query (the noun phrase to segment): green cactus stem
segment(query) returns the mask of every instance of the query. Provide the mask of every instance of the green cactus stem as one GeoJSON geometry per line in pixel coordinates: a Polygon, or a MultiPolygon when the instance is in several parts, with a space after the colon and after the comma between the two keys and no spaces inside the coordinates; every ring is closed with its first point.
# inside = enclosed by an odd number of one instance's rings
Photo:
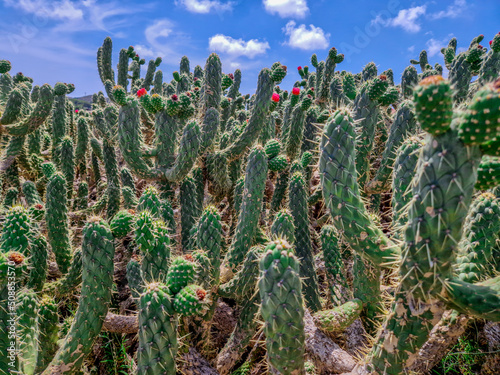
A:
{"type": "Polygon", "coordinates": [[[111,231],[105,222],[98,218],[93,218],[88,221],[83,230],[82,250],[83,262],[82,289],[75,318],[67,335],[56,354],[54,358],[43,373],[44,375],[53,374],[70,374],[78,373],[92,347],[93,342],[101,330],[104,319],[107,313],[109,304],[111,300],[111,294],[113,279],[114,240],[111,231]]]}
{"type": "Polygon", "coordinates": [[[304,308],[301,291],[302,287],[299,271],[299,260],[294,256],[288,243],[282,240],[278,240],[267,245],[264,256],[260,262],[261,276],[258,283],[261,301],[261,311],[264,322],[264,330],[266,338],[267,357],[270,365],[281,374],[299,374],[304,372],[304,342],[305,338],[304,327],[304,308]]]}
{"type": "Polygon", "coordinates": [[[361,200],[355,165],[355,144],[354,121],[347,111],[337,110],[331,117],[325,128],[320,147],[321,154],[319,167],[323,194],[335,226],[349,245],[356,251],[376,264],[380,264],[393,261],[398,257],[399,249],[392,244],[370,218],[362,200],[361,200]]]}
{"type": "Polygon", "coordinates": [[[34,375],[39,351],[39,318],[38,314],[39,304],[37,294],[31,290],[21,290],[17,296],[17,301],[16,312],[18,317],[16,335],[17,335],[18,357],[18,368],[23,374],[30,375],[34,375]]]}
{"type": "Polygon", "coordinates": [[[319,290],[317,278],[314,266],[308,214],[307,193],[304,178],[300,172],[295,172],[290,179],[289,194],[289,208],[294,220],[295,232],[295,239],[294,246],[297,256],[300,260],[300,276],[306,280],[303,290],[307,306],[313,311],[317,311],[321,309],[321,304],[319,296],[319,290]]]}
{"type": "Polygon", "coordinates": [[[258,137],[260,132],[264,125],[271,101],[274,83],[271,77],[271,71],[268,69],[263,69],[259,75],[257,87],[255,104],[254,104],[251,116],[248,123],[243,131],[235,141],[227,148],[222,152],[227,156],[229,160],[234,160],[241,156],[253,143],[258,137]]]}
{"type": "Polygon", "coordinates": [[[49,296],[45,295],[40,300],[38,314],[39,334],[38,338],[39,342],[38,346],[40,350],[38,354],[37,363],[35,373],[41,373],[50,362],[57,350],[58,346],[57,346],[59,327],[58,328],[59,319],[57,303],[49,296]]]}
{"type": "Polygon", "coordinates": [[[50,179],[47,185],[46,198],[46,218],[48,234],[48,240],[56,259],[60,271],[64,274],[68,271],[71,261],[71,253],[70,234],[68,216],[66,180],[60,173],[55,173],[50,179]]]}
{"type": "Polygon", "coordinates": [[[338,334],[344,332],[346,328],[350,326],[360,315],[363,305],[362,301],[358,299],[354,299],[332,309],[316,312],[313,316],[316,326],[322,331],[334,334],[338,334]]]}
{"type": "Polygon", "coordinates": [[[178,320],[174,308],[173,300],[168,287],[159,283],[151,283],[146,286],[145,290],[140,299],[139,322],[139,347],[137,353],[137,374],[142,375],[176,374],[176,367],[175,360],[178,349],[177,330],[178,320]]]}
{"type": "Polygon", "coordinates": [[[267,156],[262,146],[255,146],[250,153],[247,163],[241,208],[238,216],[238,220],[233,240],[225,258],[225,263],[228,265],[232,272],[236,272],[239,265],[243,260],[247,251],[250,249],[251,242],[255,235],[262,206],[267,175],[267,156]]]}
{"type": "Polygon", "coordinates": [[[392,169],[392,164],[398,149],[405,139],[416,130],[416,121],[412,103],[408,101],[404,101],[400,105],[397,112],[396,112],[394,121],[391,126],[389,137],[386,142],[379,168],[371,181],[365,185],[365,191],[370,194],[380,193],[389,189],[390,187],[391,181],[390,177],[392,169]]]}

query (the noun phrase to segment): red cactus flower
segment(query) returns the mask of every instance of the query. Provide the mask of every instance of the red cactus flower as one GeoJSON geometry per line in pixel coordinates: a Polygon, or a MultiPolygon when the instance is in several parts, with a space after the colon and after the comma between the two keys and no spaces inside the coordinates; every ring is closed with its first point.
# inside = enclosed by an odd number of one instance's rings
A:
{"type": "Polygon", "coordinates": [[[200,288],[196,290],[196,294],[199,301],[203,301],[205,298],[207,293],[206,292],[206,291],[200,288]]]}
{"type": "Polygon", "coordinates": [[[476,48],[481,49],[484,47],[482,45],[477,45],[479,46],[476,48]]]}
{"type": "Polygon", "coordinates": [[[302,71],[302,67],[300,65],[297,69],[300,71],[301,69],[302,71]]]}
{"type": "Polygon", "coordinates": [[[307,96],[309,99],[312,98],[312,97],[309,93],[307,96]]]}
{"type": "Polygon", "coordinates": [[[178,100],[178,96],[175,94],[174,93],[171,97],[171,98],[173,101],[177,101],[178,100]]]}
{"type": "Polygon", "coordinates": [[[299,95],[300,93],[300,88],[298,87],[294,87],[292,90],[292,94],[295,95],[299,95]]]}
{"type": "Polygon", "coordinates": [[[314,87],[311,87],[310,90],[314,92],[314,87]]]}
{"type": "Polygon", "coordinates": [[[186,92],[186,95],[189,97],[191,97],[191,93],[190,92],[186,92]]]}
{"type": "Polygon", "coordinates": [[[78,113],[80,111],[77,109],[75,109],[75,113],[78,113]]]}
{"type": "Polygon", "coordinates": [[[139,97],[139,98],[147,94],[147,90],[144,88],[142,88],[138,90],[137,93],[137,97],[139,97]]]}
{"type": "Polygon", "coordinates": [[[490,47],[492,43],[492,40],[490,40],[489,43],[490,47]]]}
{"type": "Polygon", "coordinates": [[[228,75],[230,79],[231,78],[233,80],[234,80],[234,76],[233,73],[229,73],[228,75]]]}
{"type": "Polygon", "coordinates": [[[276,103],[278,103],[280,101],[280,97],[279,94],[275,93],[273,93],[272,96],[272,101],[276,103]]]}
{"type": "Polygon", "coordinates": [[[195,82],[198,81],[198,77],[194,77],[193,81],[195,82]]]}
{"type": "Polygon", "coordinates": [[[282,69],[285,71],[287,71],[287,66],[282,65],[282,69]]]}
{"type": "Polygon", "coordinates": [[[39,204],[35,204],[35,208],[39,210],[43,209],[43,205],[39,204]]]}

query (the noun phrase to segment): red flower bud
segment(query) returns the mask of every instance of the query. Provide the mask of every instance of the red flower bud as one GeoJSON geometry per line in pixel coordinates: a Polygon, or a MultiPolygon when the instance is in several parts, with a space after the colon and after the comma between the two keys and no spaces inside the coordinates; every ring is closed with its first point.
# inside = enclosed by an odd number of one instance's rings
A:
{"type": "Polygon", "coordinates": [[[295,95],[299,95],[300,93],[300,88],[298,87],[294,87],[292,90],[292,94],[295,95]]]}
{"type": "Polygon", "coordinates": [[[302,67],[300,65],[297,69],[300,71],[301,69],[302,71],[302,67]]]}
{"type": "Polygon", "coordinates": [[[276,103],[278,103],[280,101],[280,97],[279,94],[275,93],[273,93],[272,96],[272,101],[276,103]]]}
{"type": "Polygon", "coordinates": [[[139,98],[147,94],[147,92],[145,88],[142,88],[138,90],[137,93],[137,97],[139,97],[139,98]]]}
{"type": "Polygon", "coordinates": [[[174,93],[171,97],[171,98],[173,101],[177,101],[178,100],[178,96],[175,94],[174,93]]]}

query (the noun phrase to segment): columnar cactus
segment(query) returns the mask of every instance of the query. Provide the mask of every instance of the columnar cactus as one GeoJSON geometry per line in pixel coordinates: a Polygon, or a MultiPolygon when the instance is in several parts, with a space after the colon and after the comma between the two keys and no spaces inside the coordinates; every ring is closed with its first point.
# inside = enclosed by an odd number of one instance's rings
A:
{"type": "Polygon", "coordinates": [[[258,221],[262,206],[262,202],[264,195],[265,183],[267,175],[267,157],[264,150],[261,146],[255,146],[252,150],[248,158],[245,177],[241,210],[238,216],[238,221],[233,241],[230,248],[226,254],[225,261],[232,272],[236,271],[239,265],[243,260],[247,251],[256,232],[258,221]]]}
{"type": "Polygon", "coordinates": [[[60,270],[63,274],[67,272],[70,266],[72,254],[71,253],[70,235],[68,217],[67,194],[67,183],[64,177],[60,174],[56,172],[50,179],[47,185],[46,198],[46,217],[48,236],[48,240],[54,254],[60,270]]]}
{"type": "Polygon", "coordinates": [[[300,259],[300,276],[307,280],[304,286],[304,293],[307,306],[314,311],[321,309],[321,305],[319,297],[319,292],[318,283],[313,261],[312,244],[310,236],[310,232],[308,214],[307,193],[304,178],[300,172],[295,172],[290,179],[289,194],[289,208],[294,220],[295,231],[294,235],[295,237],[294,246],[295,252],[300,259]]]}
{"type": "Polygon", "coordinates": [[[258,283],[261,300],[261,311],[264,322],[264,330],[266,337],[267,356],[270,365],[280,373],[285,374],[304,373],[304,341],[305,337],[303,316],[304,310],[302,296],[302,287],[299,272],[299,261],[293,254],[287,242],[283,240],[277,240],[266,247],[265,253],[260,263],[261,276],[258,283]]]}
{"type": "Polygon", "coordinates": [[[53,359],[43,374],[70,372],[78,372],[91,349],[94,340],[101,330],[104,319],[106,315],[111,298],[111,293],[113,278],[114,239],[108,225],[99,218],[90,218],[84,229],[82,246],[83,262],[82,289],[79,301],[79,306],[69,332],[53,359]]]}

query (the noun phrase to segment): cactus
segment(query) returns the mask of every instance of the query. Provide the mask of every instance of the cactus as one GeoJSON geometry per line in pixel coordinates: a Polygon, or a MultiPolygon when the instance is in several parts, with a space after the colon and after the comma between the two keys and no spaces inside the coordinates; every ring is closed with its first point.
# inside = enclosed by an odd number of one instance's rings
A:
{"type": "Polygon", "coordinates": [[[137,374],[153,374],[176,373],[175,358],[178,350],[177,329],[178,322],[174,309],[173,300],[168,287],[158,283],[153,283],[146,286],[146,288],[140,299],[139,324],[140,328],[139,333],[139,343],[137,363],[137,374]]]}
{"type": "Polygon", "coordinates": [[[82,281],[82,269],[83,265],[82,260],[82,252],[80,248],[77,248],[74,253],[71,266],[67,274],[62,277],[55,282],[45,283],[43,291],[49,294],[52,294],[60,298],[67,296],[75,292],[75,291],[82,281]]]}
{"type": "Polygon", "coordinates": [[[321,155],[319,168],[321,172],[323,194],[335,226],[353,249],[372,261],[376,264],[384,263],[393,259],[400,253],[385,236],[370,218],[360,196],[354,159],[355,158],[353,118],[348,113],[338,109],[327,124],[320,145],[321,155]]]}
{"type": "Polygon", "coordinates": [[[256,231],[259,217],[261,211],[267,173],[267,157],[262,146],[257,146],[252,149],[249,156],[246,169],[241,210],[238,216],[238,220],[234,237],[232,244],[226,255],[225,261],[234,273],[250,247],[250,243],[254,236],[256,231]]]}
{"type": "Polygon", "coordinates": [[[31,245],[30,254],[30,270],[29,277],[26,284],[27,288],[29,288],[37,292],[41,291],[45,282],[47,275],[47,260],[48,256],[47,241],[43,235],[39,235],[39,236],[33,239],[31,245]]]}
{"type": "Polygon", "coordinates": [[[38,316],[39,333],[38,337],[40,350],[38,354],[36,370],[36,373],[42,372],[43,370],[50,362],[57,350],[57,343],[59,327],[58,326],[59,320],[58,309],[57,305],[49,296],[45,295],[40,300],[39,305],[38,316]]]}
{"type": "Polygon", "coordinates": [[[294,249],[297,255],[300,259],[300,276],[307,280],[304,286],[304,292],[306,305],[314,311],[321,309],[321,304],[319,298],[319,292],[318,283],[314,266],[313,261],[312,244],[310,234],[308,215],[307,195],[304,178],[300,172],[296,172],[290,179],[289,194],[289,208],[294,219],[295,233],[294,249]]]}
{"type": "Polygon", "coordinates": [[[321,228],[321,244],[329,288],[330,290],[330,297],[334,306],[339,306],[346,301],[345,291],[348,290],[347,280],[343,271],[344,266],[338,236],[333,226],[326,225],[321,228]]]}
{"type": "Polygon", "coordinates": [[[467,236],[463,239],[460,253],[457,259],[457,268],[458,278],[463,281],[470,282],[474,282],[479,281],[481,277],[489,277],[494,276],[495,270],[500,267],[496,262],[498,258],[498,248],[495,247],[500,231],[500,222],[494,219],[500,214],[500,208],[498,199],[492,194],[487,192],[482,194],[477,198],[468,214],[464,227],[464,234],[467,236]]]}
{"type": "Polygon", "coordinates": [[[14,206],[10,208],[5,217],[5,222],[2,231],[0,241],[0,248],[5,253],[12,251],[20,252],[26,256],[29,256],[31,252],[31,241],[34,233],[31,227],[31,220],[27,210],[21,206],[14,206]]]}
{"type": "Polygon", "coordinates": [[[60,163],[61,165],[61,171],[65,178],[67,183],[67,191],[68,199],[72,199],[73,190],[73,186],[75,174],[75,158],[73,144],[71,137],[64,137],[61,142],[59,154],[61,159],[60,163]]]}
{"type": "Polygon", "coordinates": [[[402,102],[395,115],[395,119],[391,126],[389,137],[386,142],[379,168],[372,180],[365,185],[365,191],[371,194],[386,191],[390,186],[391,181],[390,178],[392,164],[399,146],[403,143],[404,139],[416,131],[416,121],[412,103],[408,101],[402,102]]]}
{"type": "Polygon", "coordinates": [[[142,293],[143,289],[143,281],[142,277],[141,266],[136,259],[132,258],[127,265],[126,270],[126,276],[128,284],[131,294],[134,299],[139,299],[142,293]]]}
{"type": "Polygon", "coordinates": [[[412,179],[415,173],[418,157],[418,152],[422,146],[422,142],[417,138],[411,137],[398,148],[394,164],[393,171],[392,192],[393,190],[392,203],[393,219],[392,224],[395,229],[395,237],[400,238],[403,231],[403,227],[406,222],[406,206],[411,201],[412,195],[410,189],[412,179]]]}
{"type": "Polygon", "coordinates": [[[17,337],[19,369],[23,374],[32,375],[34,374],[39,350],[38,342],[39,334],[39,322],[38,315],[39,303],[36,294],[30,290],[23,290],[19,292],[17,297],[18,301],[16,308],[16,312],[19,319],[16,323],[18,328],[16,333],[17,337]]]}
{"type": "Polygon", "coordinates": [[[91,349],[94,340],[101,330],[104,319],[106,315],[111,298],[111,290],[113,279],[114,240],[110,230],[106,223],[98,218],[90,218],[83,231],[82,251],[83,259],[82,291],[74,321],[64,341],[61,345],[54,358],[42,374],[69,372],[78,372],[91,349]]]}
{"type": "Polygon", "coordinates": [[[266,247],[265,254],[260,263],[261,276],[258,283],[260,296],[262,302],[261,311],[264,322],[264,330],[266,338],[267,357],[270,365],[280,373],[285,374],[302,373],[304,366],[304,324],[303,319],[304,311],[301,291],[302,287],[299,275],[299,260],[293,255],[287,242],[282,240],[277,240],[266,247]]]}
{"type": "Polygon", "coordinates": [[[60,270],[63,274],[68,271],[72,257],[71,252],[70,235],[68,219],[67,194],[66,181],[60,173],[55,173],[50,179],[47,185],[46,200],[46,218],[48,234],[48,240],[54,254],[60,270]]]}

